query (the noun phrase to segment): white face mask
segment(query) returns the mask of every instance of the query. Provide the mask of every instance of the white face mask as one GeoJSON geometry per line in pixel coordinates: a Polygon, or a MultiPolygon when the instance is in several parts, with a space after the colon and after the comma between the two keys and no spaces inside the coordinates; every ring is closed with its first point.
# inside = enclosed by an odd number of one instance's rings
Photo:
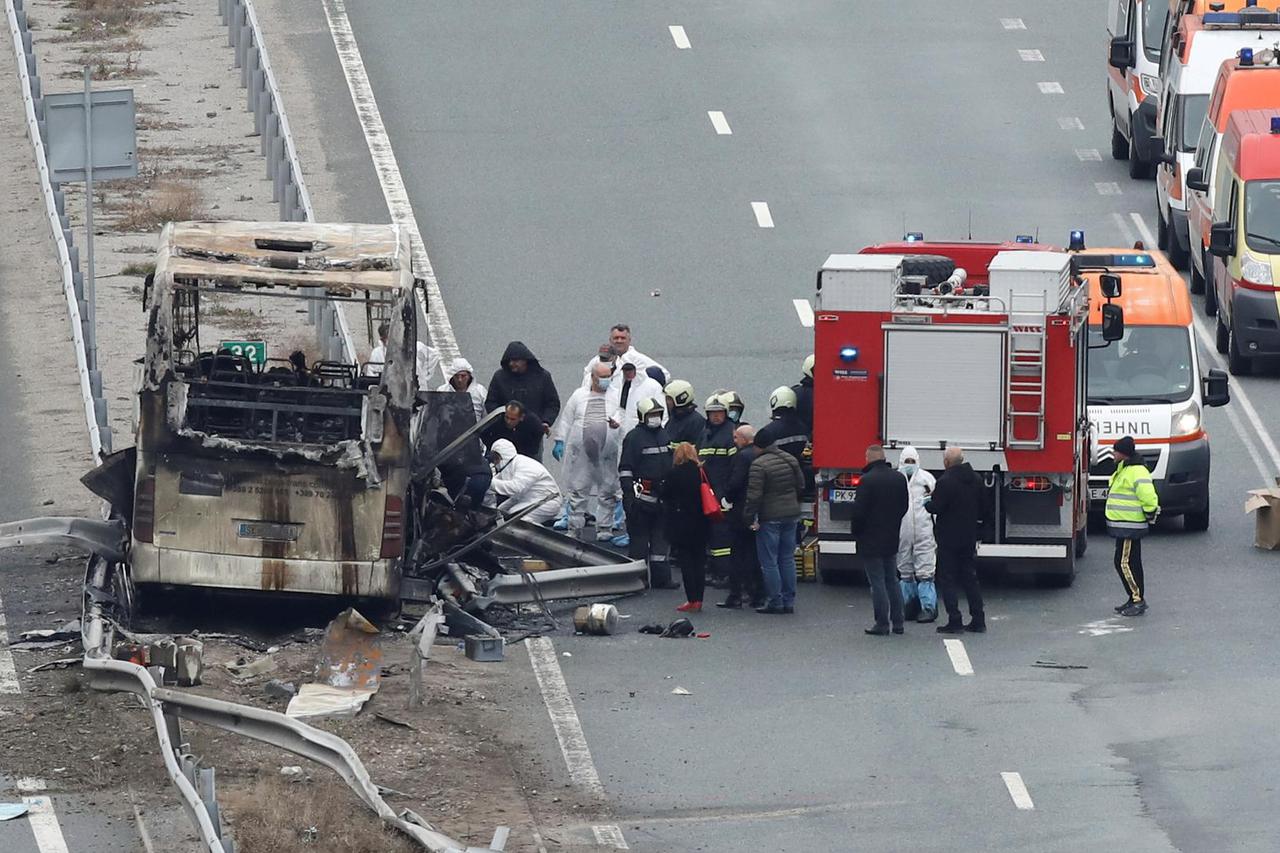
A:
{"type": "Polygon", "coordinates": [[[662,420],[661,415],[650,415],[645,418],[645,425],[649,427],[654,428],[661,426],[662,420]]]}
{"type": "Polygon", "coordinates": [[[919,469],[918,463],[903,463],[901,466],[902,473],[909,478],[914,476],[914,475],[919,469]]]}
{"type": "Polygon", "coordinates": [[[604,391],[608,390],[611,384],[611,377],[597,377],[597,383],[601,391],[604,391]]]}
{"type": "Polygon", "coordinates": [[[729,421],[736,423],[740,420],[741,413],[736,410],[729,410],[727,416],[729,421]]]}

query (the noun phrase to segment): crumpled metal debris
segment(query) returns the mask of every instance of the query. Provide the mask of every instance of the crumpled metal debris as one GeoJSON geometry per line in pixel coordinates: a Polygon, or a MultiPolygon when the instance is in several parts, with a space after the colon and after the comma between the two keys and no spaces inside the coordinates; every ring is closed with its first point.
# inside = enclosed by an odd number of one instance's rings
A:
{"type": "Polygon", "coordinates": [[[314,719],[324,717],[351,717],[358,713],[366,702],[377,692],[380,682],[383,653],[378,641],[379,630],[354,608],[348,608],[332,620],[326,629],[316,670],[317,683],[303,684],[289,704],[285,715],[300,719],[314,719]]]}

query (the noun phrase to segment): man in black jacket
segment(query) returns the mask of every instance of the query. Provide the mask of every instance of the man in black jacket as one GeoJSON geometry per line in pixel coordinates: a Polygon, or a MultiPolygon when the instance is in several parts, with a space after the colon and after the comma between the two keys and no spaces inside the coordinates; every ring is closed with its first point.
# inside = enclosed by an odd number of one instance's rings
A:
{"type": "Polygon", "coordinates": [[[750,606],[754,608],[765,606],[759,558],[756,543],[756,532],[752,527],[752,519],[745,517],[746,496],[751,465],[757,454],[754,442],[756,431],[751,425],[742,425],[733,431],[733,441],[738,451],[731,457],[729,473],[722,496],[722,508],[727,508],[726,521],[731,537],[731,565],[729,595],[716,606],[724,608],[738,608],[742,606],[744,593],[750,596],[750,606]]]}
{"type": "Polygon", "coordinates": [[[982,479],[964,459],[962,449],[948,446],[944,454],[944,472],[938,480],[931,498],[925,504],[925,509],[935,516],[935,537],[937,544],[936,584],[948,614],[948,623],[937,628],[938,633],[959,634],[966,630],[977,633],[986,632],[984,606],[976,570],[976,548],[983,496],[982,479]],[[957,586],[964,589],[971,621],[965,626],[959,607],[957,586]]]}
{"type": "Polygon", "coordinates": [[[503,416],[490,423],[481,433],[481,437],[486,447],[492,447],[497,440],[504,439],[511,441],[519,454],[538,459],[544,433],[542,423],[539,417],[526,411],[524,406],[521,402],[513,400],[506,404],[503,416]]]}
{"type": "MultiPolygon", "coordinates": [[[[538,418],[546,435],[559,414],[561,402],[550,373],[543,368],[537,358],[527,346],[519,341],[513,341],[508,344],[500,362],[501,366],[494,374],[489,384],[485,404],[486,410],[490,412],[514,400],[522,403],[526,411],[538,418]]],[[[541,459],[541,438],[532,457],[541,459]]]]}
{"type": "Polygon", "coordinates": [[[900,472],[894,471],[886,460],[883,446],[871,444],[866,451],[866,465],[863,469],[852,509],[851,530],[855,534],[857,555],[862,561],[871,591],[875,623],[864,631],[872,635],[902,634],[904,630],[904,604],[897,576],[896,559],[901,521],[910,507],[907,480],[900,472]]]}

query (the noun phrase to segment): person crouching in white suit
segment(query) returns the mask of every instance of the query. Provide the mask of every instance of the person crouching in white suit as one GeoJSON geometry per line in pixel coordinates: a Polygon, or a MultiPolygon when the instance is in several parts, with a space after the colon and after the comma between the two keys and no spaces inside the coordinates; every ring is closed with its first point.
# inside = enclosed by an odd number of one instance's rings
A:
{"type": "Polygon", "coordinates": [[[489,450],[489,458],[495,470],[486,504],[495,506],[508,517],[546,498],[546,500],[524,518],[535,523],[544,523],[552,521],[560,515],[563,503],[563,496],[554,478],[540,462],[527,456],[518,455],[514,445],[506,439],[498,439],[489,450]]]}

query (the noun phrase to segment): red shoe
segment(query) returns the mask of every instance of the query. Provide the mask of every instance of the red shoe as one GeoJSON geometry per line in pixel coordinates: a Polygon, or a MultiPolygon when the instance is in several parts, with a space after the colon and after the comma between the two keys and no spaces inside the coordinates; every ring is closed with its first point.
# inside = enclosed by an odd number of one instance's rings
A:
{"type": "Polygon", "coordinates": [[[702,601],[690,601],[676,607],[677,612],[700,612],[702,608],[702,601]]]}

